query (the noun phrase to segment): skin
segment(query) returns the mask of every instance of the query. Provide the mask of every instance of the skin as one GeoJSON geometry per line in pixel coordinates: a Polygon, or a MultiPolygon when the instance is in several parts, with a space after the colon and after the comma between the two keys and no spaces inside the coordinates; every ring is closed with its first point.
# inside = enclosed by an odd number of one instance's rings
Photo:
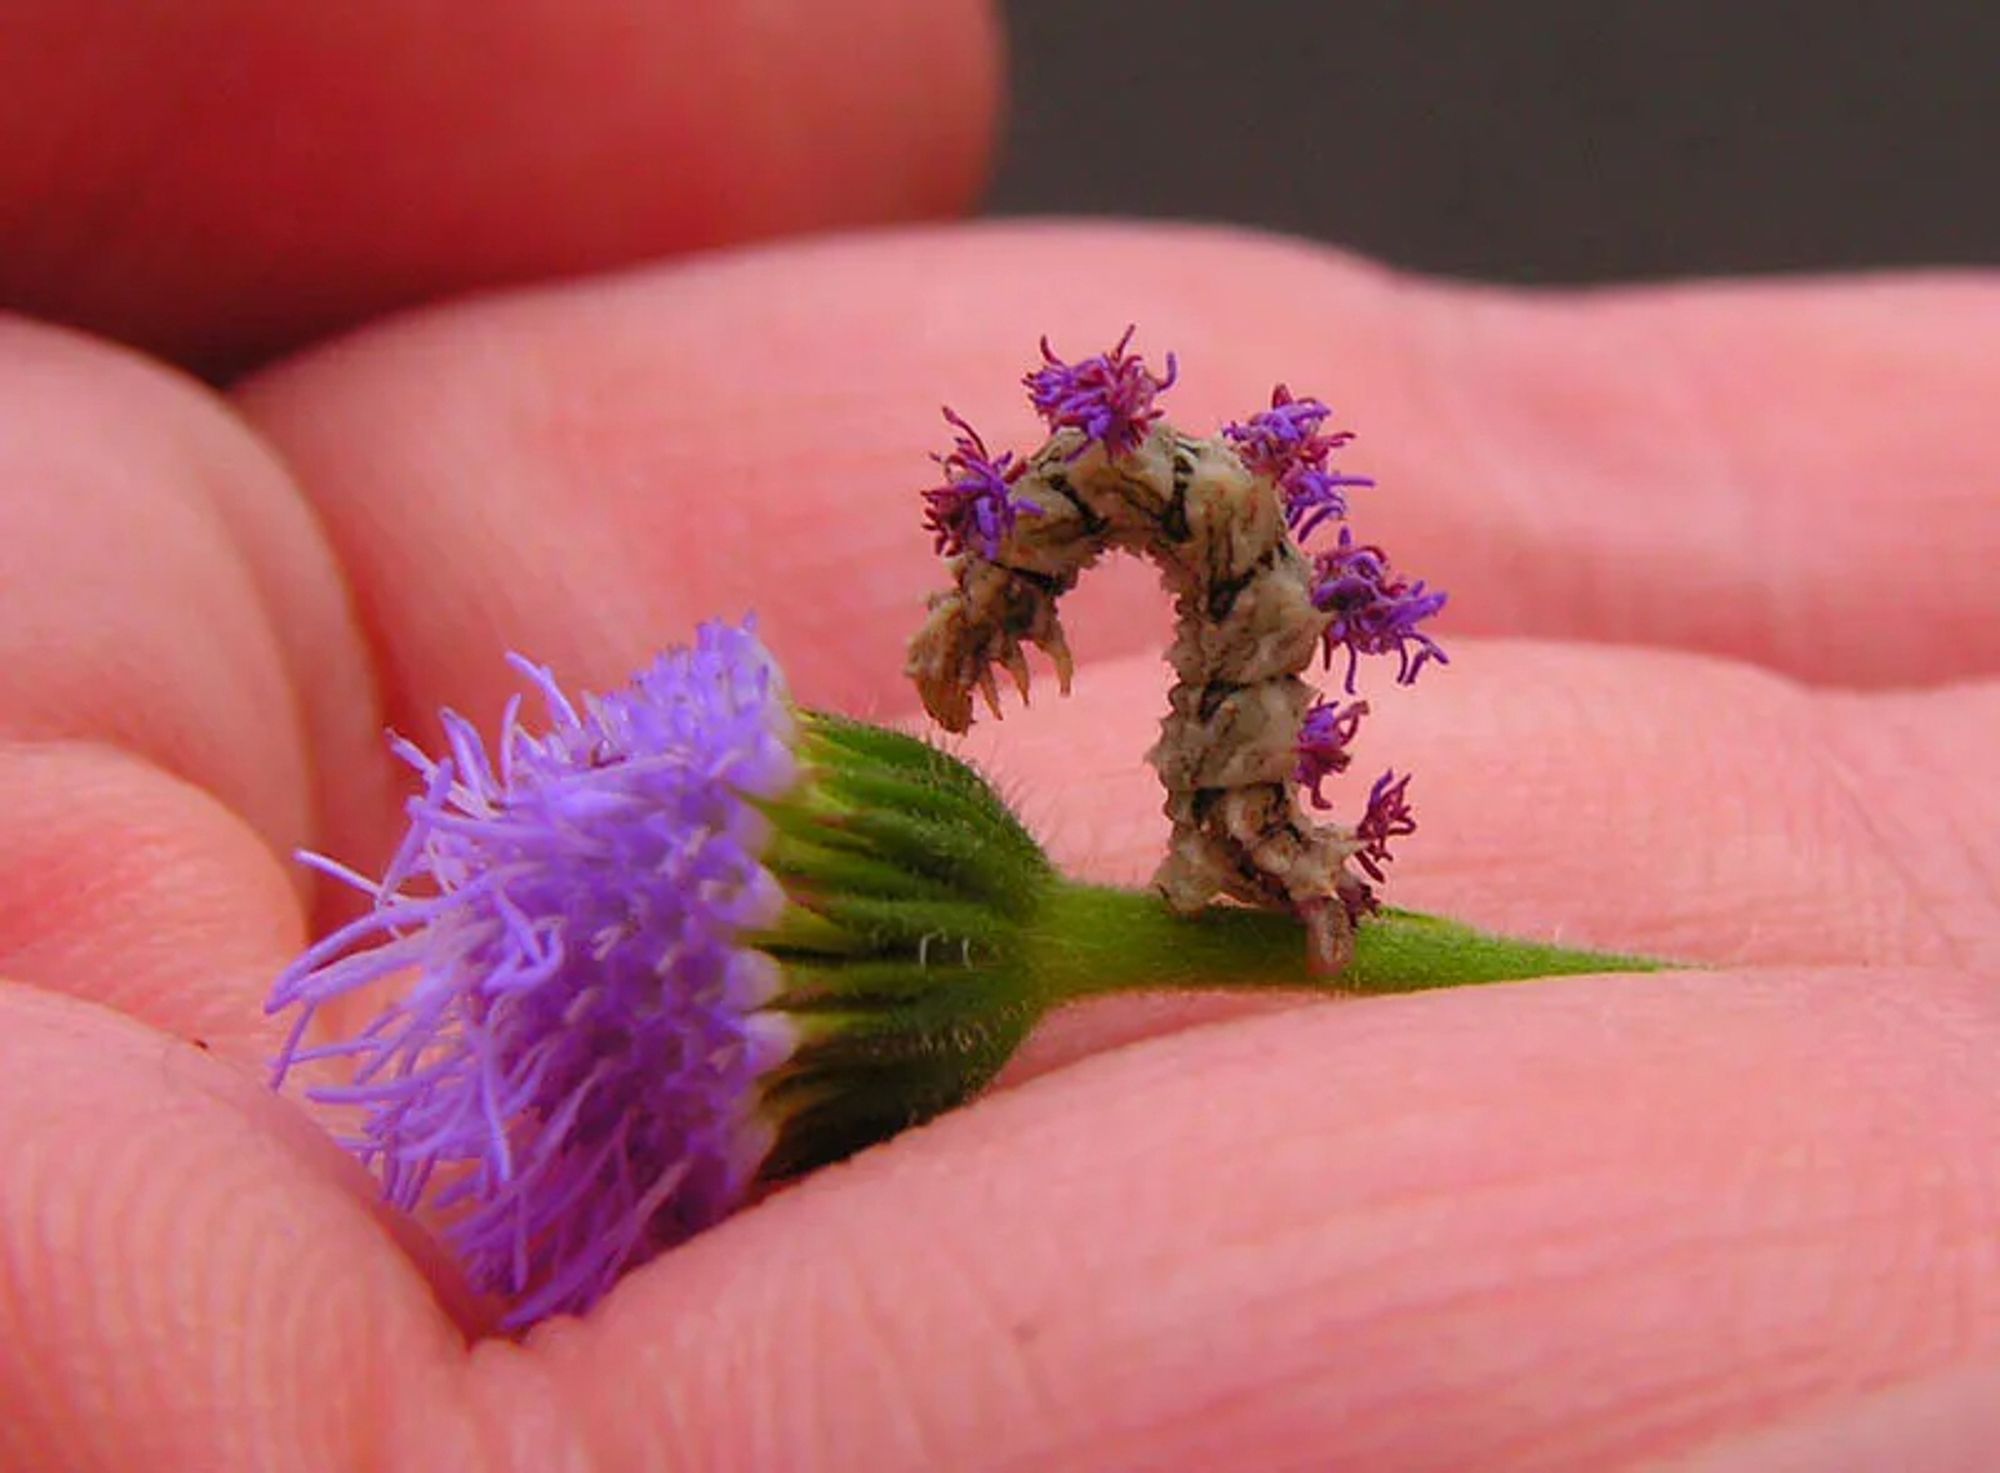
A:
{"type": "MultiPolygon", "coordinates": [[[[974,5],[492,5],[528,56],[683,23],[697,49],[861,9],[897,67],[831,69],[804,101],[782,66],[688,104],[671,86],[609,98],[580,61],[533,94],[595,168],[569,181],[525,134],[488,129],[506,67],[384,2],[352,7],[395,35],[372,126],[327,123],[277,193],[234,186],[275,143],[130,93],[121,6],[57,69],[0,48],[0,92],[45,131],[2,130],[11,299],[181,354],[299,349],[223,396],[139,353],[22,318],[0,336],[0,1276],[0,1469],[1398,1469],[1978,1469],[2000,1432],[2000,452],[1984,426],[2000,384],[2000,280],[1962,274],[1524,296],[1408,280],[1325,250],[1227,232],[1064,224],[920,228],[665,260],[687,243],[955,207],[979,173],[996,78],[992,20],[974,5]],[[1173,415],[1197,426],[1258,406],[1279,374],[1359,428],[1357,523],[1455,598],[1440,626],[1454,663],[1377,702],[1359,758],[1413,769],[1421,827],[1391,876],[1394,901],[1538,936],[1685,956],[1707,970],[1350,1003],[1123,1000],[1057,1021],[988,1100],[792,1189],[627,1279],[596,1313],[505,1342],[302,1107],[263,1089],[270,977],[328,913],[284,856],[305,843],[372,865],[397,821],[383,722],[431,739],[440,703],[491,719],[512,686],[498,654],[524,648],[576,685],[614,682],[701,617],[756,607],[803,700],[889,718],[911,710],[898,656],[936,571],[916,520],[943,395],[1001,446],[1033,441],[1014,383],[1044,328],[1062,351],[1092,352],[1130,321],[1185,364],[1173,415]],[[308,338],[415,296],[626,261],[636,269],[435,308],[318,348],[308,338]],[[251,272],[292,196],[329,210],[319,255],[251,272]],[[752,125],[783,97],[862,130],[866,151],[752,125]],[[696,186],[724,169],[770,200],[807,174],[822,190],[777,218],[696,186]],[[441,186],[401,213],[375,162],[385,136],[441,186]],[[13,250],[24,219],[76,258],[13,250]],[[678,226],[603,204],[645,197],[678,226]]],[[[1141,569],[1107,569],[1073,600],[1078,688],[968,742],[1076,872],[1141,880],[1165,832],[1143,750],[1162,697],[1165,608],[1141,569]]],[[[213,56],[293,60],[286,6],[177,6],[213,56]]],[[[50,0],[20,7],[53,32],[80,12],[50,0]]]]}

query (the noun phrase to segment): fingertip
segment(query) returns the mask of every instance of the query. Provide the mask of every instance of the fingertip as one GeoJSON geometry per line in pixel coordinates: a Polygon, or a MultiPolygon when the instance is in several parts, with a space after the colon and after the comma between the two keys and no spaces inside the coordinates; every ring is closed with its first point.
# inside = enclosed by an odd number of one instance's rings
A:
{"type": "Polygon", "coordinates": [[[248,1072],[87,1003],[7,983],[0,993],[0,1268],[0,1445],[25,1467],[398,1467],[378,1456],[428,1399],[442,1415],[463,1342],[380,1210],[367,1200],[365,1176],[299,1113],[248,1072]]]}

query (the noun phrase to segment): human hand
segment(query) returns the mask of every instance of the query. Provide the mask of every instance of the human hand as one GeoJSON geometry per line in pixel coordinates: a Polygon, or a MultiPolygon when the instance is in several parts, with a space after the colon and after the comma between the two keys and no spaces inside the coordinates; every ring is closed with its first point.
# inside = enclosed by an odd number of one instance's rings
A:
{"type": "MultiPolygon", "coordinates": [[[[0,334],[6,736],[0,792],[0,1467],[378,1468],[1598,1467],[1656,1457],[1699,1468],[1977,1467],[2000,1439],[1999,782],[1981,760],[2000,726],[2000,461],[1979,431],[1996,386],[2000,287],[1965,277],[1538,297],[1417,284],[1312,249],[1208,231],[1017,224],[827,240],[645,270],[441,310],[315,351],[243,385],[227,403],[123,353],[24,323],[0,334]],[[915,511],[945,395],[1001,444],[1032,438],[1012,386],[1035,334],[1092,347],[1130,321],[1187,365],[1173,413],[1196,426],[1260,405],[1275,376],[1333,401],[1377,487],[1356,510],[1411,569],[1451,589],[1451,668],[1376,710],[1364,746],[1415,770],[1423,830],[1398,858],[1391,899],[1501,929],[1709,962],[1713,969],[1340,1004],[1106,1003],[1058,1020],[990,1099],[798,1186],[629,1277],[597,1311],[513,1343],[484,1337],[431,1250],[373,1205],[368,1182],[297,1106],[264,1091],[264,993],[307,929],[294,847],[379,859],[401,796],[377,733],[384,721],[429,740],[440,704],[490,719],[512,684],[499,652],[520,647],[578,686],[613,684],[702,617],[756,608],[803,701],[886,717],[909,710],[898,651],[936,574],[915,511]]],[[[972,746],[1072,870],[1140,880],[1165,832],[1142,753],[1161,702],[1164,611],[1138,569],[1106,568],[1074,596],[1077,694],[979,730],[972,746]]]]}

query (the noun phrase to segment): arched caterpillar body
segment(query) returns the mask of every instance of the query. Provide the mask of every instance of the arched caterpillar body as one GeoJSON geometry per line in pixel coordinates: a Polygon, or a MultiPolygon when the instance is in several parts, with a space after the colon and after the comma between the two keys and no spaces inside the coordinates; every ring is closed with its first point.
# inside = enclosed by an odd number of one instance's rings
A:
{"type": "Polygon", "coordinates": [[[1315,970],[1336,973],[1351,956],[1353,923],[1373,902],[1369,885],[1345,866],[1365,845],[1354,829],[1309,820],[1293,792],[1301,724],[1317,694],[1303,677],[1336,615],[1314,604],[1315,565],[1289,534],[1282,492],[1271,476],[1252,469],[1225,438],[1191,438],[1163,422],[1150,425],[1134,447],[1116,455],[1075,429],[1060,430],[1035,454],[1011,486],[1021,514],[988,547],[968,546],[950,561],[952,586],[931,598],[928,618],[910,643],[908,669],[928,712],[945,730],[962,733],[972,722],[975,690],[999,713],[995,669],[1006,670],[1025,698],[1030,682],[1024,647],[1037,646],[1052,660],[1066,694],[1073,668],[1057,605],[1083,571],[1111,551],[1130,551],[1155,563],[1176,603],[1175,633],[1167,657],[1175,678],[1158,742],[1147,756],[1165,786],[1172,839],[1152,882],[1173,910],[1194,913],[1218,896],[1299,913],[1315,970]]]}

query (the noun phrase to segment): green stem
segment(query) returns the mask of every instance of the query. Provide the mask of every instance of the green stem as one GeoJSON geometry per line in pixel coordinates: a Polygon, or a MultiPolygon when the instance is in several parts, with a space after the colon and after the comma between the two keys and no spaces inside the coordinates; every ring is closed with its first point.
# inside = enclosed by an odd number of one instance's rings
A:
{"type": "Polygon", "coordinates": [[[1031,978],[1046,1005],[1120,991],[1202,988],[1292,989],[1375,995],[1562,975],[1660,970],[1673,964],[1654,959],[1581,950],[1493,935],[1451,921],[1407,911],[1386,910],[1364,921],[1357,934],[1354,962],[1336,979],[1317,979],[1307,971],[1302,930],[1296,918],[1281,913],[1218,907],[1191,918],[1175,917],[1154,894],[1058,881],[1049,891],[1031,926],[1031,978]]]}

